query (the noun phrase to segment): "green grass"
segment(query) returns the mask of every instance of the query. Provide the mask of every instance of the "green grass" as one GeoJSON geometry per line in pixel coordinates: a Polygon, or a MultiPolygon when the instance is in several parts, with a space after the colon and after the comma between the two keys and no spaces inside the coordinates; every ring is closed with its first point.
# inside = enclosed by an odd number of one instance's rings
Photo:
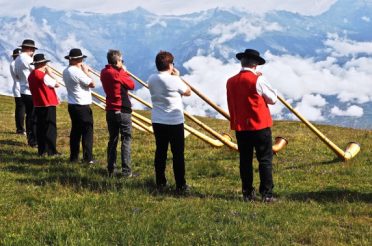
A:
{"type": "MultiPolygon", "coordinates": [[[[352,140],[361,143],[361,153],[347,163],[338,161],[333,153],[307,128],[300,122],[274,122],[273,136],[284,136],[290,141],[288,147],[274,158],[274,171],[275,193],[280,201],[274,204],[245,203],[241,200],[238,161],[238,154],[226,148],[213,148],[193,136],[186,139],[186,179],[193,188],[189,196],[180,196],[175,193],[170,157],[167,166],[167,178],[172,187],[167,193],[160,194],[155,191],[153,163],[154,139],[152,135],[133,130],[132,163],[134,171],[141,173],[139,178],[127,180],[107,178],[105,156],[108,136],[104,111],[93,106],[95,123],[94,154],[99,163],[93,167],[68,163],[70,121],[65,103],[57,108],[58,134],[57,145],[62,157],[37,157],[37,150],[27,146],[25,137],[14,134],[14,102],[12,97],[0,96],[0,245],[241,245],[372,245],[372,156],[371,152],[372,146],[371,131],[319,125],[318,129],[342,149],[352,140]]],[[[220,132],[229,132],[227,121],[200,118],[220,132]]],[[[257,161],[255,164],[255,186],[258,187],[257,161]]]]}

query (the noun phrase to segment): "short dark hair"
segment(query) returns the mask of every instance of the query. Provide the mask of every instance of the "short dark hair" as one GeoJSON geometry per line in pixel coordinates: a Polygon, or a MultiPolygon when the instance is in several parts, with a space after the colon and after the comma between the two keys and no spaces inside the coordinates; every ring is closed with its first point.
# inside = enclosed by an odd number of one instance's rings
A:
{"type": "Polygon", "coordinates": [[[255,59],[250,57],[242,57],[240,61],[243,68],[244,67],[253,67],[257,66],[259,62],[255,59]]]}
{"type": "Polygon", "coordinates": [[[155,60],[156,66],[158,71],[165,71],[169,69],[169,65],[173,63],[174,58],[172,54],[170,52],[164,51],[160,51],[157,55],[155,60]]]}
{"type": "Polygon", "coordinates": [[[116,50],[110,49],[107,54],[107,58],[108,64],[115,65],[116,65],[118,61],[122,59],[122,55],[120,51],[118,50],[116,50]]]}

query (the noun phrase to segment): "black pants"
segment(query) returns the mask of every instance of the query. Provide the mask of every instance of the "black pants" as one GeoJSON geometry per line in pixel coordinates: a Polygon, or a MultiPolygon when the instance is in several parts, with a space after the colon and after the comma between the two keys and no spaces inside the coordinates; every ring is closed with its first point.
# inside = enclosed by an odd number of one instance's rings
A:
{"type": "Polygon", "coordinates": [[[168,145],[170,142],[173,158],[173,165],[174,177],[176,182],[176,186],[180,188],[186,184],[185,177],[185,171],[184,148],[184,124],[174,125],[168,125],[156,123],[152,124],[156,141],[156,148],[154,166],[155,164],[156,184],[159,186],[166,185],[167,179],[166,181],[165,172],[167,155],[168,145]]]}
{"type": "Polygon", "coordinates": [[[254,131],[237,131],[236,134],[237,141],[240,154],[240,175],[242,182],[242,188],[243,194],[249,195],[253,189],[253,167],[252,163],[253,161],[253,151],[255,148],[257,159],[259,163],[259,167],[260,183],[259,192],[264,196],[271,196],[274,185],[273,186],[272,169],[272,160],[273,156],[272,147],[272,143],[271,128],[265,128],[265,129],[254,131]]]}
{"type": "Polygon", "coordinates": [[[93,116],[92,111],[89,105],[84,105],[68,104],[68,110],[71,120],[70,145],[70,161],[74,162],[78,161],[80,145],[80,141],[82,138],[83,161],[88,162],[93,160],[93,156],[92,152],[93,146],[93,116]]]}
{"type": "Polygon", "coordinates": [[[34,146],[37,144],[36,137],[36,121],[35,116],[33,103],[32,98],[32,96],[30,95],[21,94],[21,97],[23,102],[25,106],[26,112],[26,130],[28,143],[30,146],[34,146]]]}
{"type": "Polygon", "coordinates": [[[37,124],[37,134],[38,154],[41,155],[46,154],[53,155],[57,153],[56,146],[57,130],[56,121],[56,106],[51,106],[49,107],[35,107],[35,112],[37,124]]]}
{"type": "Polygon", "coordinates": [[[131,160],[131,131],[132,127],[131,114],[129,113],[123,113],[119,111],[106,111],[106,118],[109,134],[109,140],[107,148],[107,157],[108,165],[107,167],[109,172],[112,173],[115,167],[117,156],[117,146],[119,138],[119,132],[121,136],[121,152],[122,172],[125,174],[131,174],[131,168],[130,164],[131,160]]]}
{"type": "Polygon", "coordinates": [[[24,133],[25,131],[25,126],[24,128],[25,122],[25,105],[21,97],[15,97],[15,119],[16,129],[16,133],[24,133]]]}

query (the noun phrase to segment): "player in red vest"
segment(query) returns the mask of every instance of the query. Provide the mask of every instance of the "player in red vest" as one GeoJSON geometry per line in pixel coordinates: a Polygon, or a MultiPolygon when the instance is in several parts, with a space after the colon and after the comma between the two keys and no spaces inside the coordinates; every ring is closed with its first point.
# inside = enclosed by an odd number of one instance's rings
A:
{"type": "Polygon", "coordinates": [[[240,156],[240,175],[242,182],[242,187],[243,199],[246,201],[253,201],[257,198],[253,184],[253,152],[255,148],[257,159],[259,163],[260,186],[259,191],[264,202],[273,202],[277,199],[273,198],[272,157],[273,159],[271,130],[272,120],[268,104],[274,104],[277,100],[277,93],[271,87],[261,73],[256,71],[257,65],[262,65],[266,62],[260,55],[258,51],[251,49],[247,49],[243,52],[236,54],[237,59],[241,61],[242,69],[238,74],[230,78],[227,82],[227,95],[228,107],[231,119],[230,123],[231,129],[236,131],[236,135],[240,156]]]}
{"type": "Polygon", "coordinates": [[[38,153],[40,156],[48,154],[49,156],[59,154],[56,149],[56,139],[57,135],[56,120],[56,107],[59,103],[54,87],[55,88],[59,87],[59,84],[54,76],[47,66],[47,62],[51,60],[46,60],[43,54],[36,54],[31,64],[35,66],[35,70],[32,71],[28,78],[29,86],[31,93],[37,121],[37,135],[38,153]]]}

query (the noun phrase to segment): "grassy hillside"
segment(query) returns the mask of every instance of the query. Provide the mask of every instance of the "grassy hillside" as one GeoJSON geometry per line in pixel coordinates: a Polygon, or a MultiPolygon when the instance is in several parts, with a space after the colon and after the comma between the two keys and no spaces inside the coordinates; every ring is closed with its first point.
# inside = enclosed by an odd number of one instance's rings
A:
{"type": "MultiPolygon", "coordinates": [[[[107,178],[105,156],[108,136],[104,110],[94,107],[95,132],[94,139],[94,154],[99,163],[93,167],[68,163],[70,121],[65,103],[57,108],[58,133],[57,148],[64,155],[57,157],[37,157],[37,150],[26,146],[26,137],[15,134],[13,98],[0,95],[0,245],[196,245],[204,244],[211,245],[301,245],[305,244],[326,245],[372,245],[372,239],[372,153],[372,131],[327,126],[317,126],[325,135],[343,149],[350,140],[361,143],[361,153],[347,163],[339,162],[333,153],[307,128],[300,122],[274,122],[273,136],[284,136],[290,141],[288,147],[274,158],[274,171],[275,193],[279,200],[276,204],[244,203],[241,198],[238,162],[238,154],[226,148],[213,148],[193,136],[186,139],[186,169],[187,181],[193,188],[189,196],[179,196],[173,191],[174,187],[170,156],[167,167],[167,176],[172,188],[162,195],[155,191],[153,163],[154,139],[152,135],[134,130],[133,134],[132,157],[134,170],[141,175],[134,179],[107,178]]],[[[220,132],[228,131],[227,121],[200,118],[220,132]]],[[[257,161],[255,162],[255,185],[258,189],[257,161]]]]}

